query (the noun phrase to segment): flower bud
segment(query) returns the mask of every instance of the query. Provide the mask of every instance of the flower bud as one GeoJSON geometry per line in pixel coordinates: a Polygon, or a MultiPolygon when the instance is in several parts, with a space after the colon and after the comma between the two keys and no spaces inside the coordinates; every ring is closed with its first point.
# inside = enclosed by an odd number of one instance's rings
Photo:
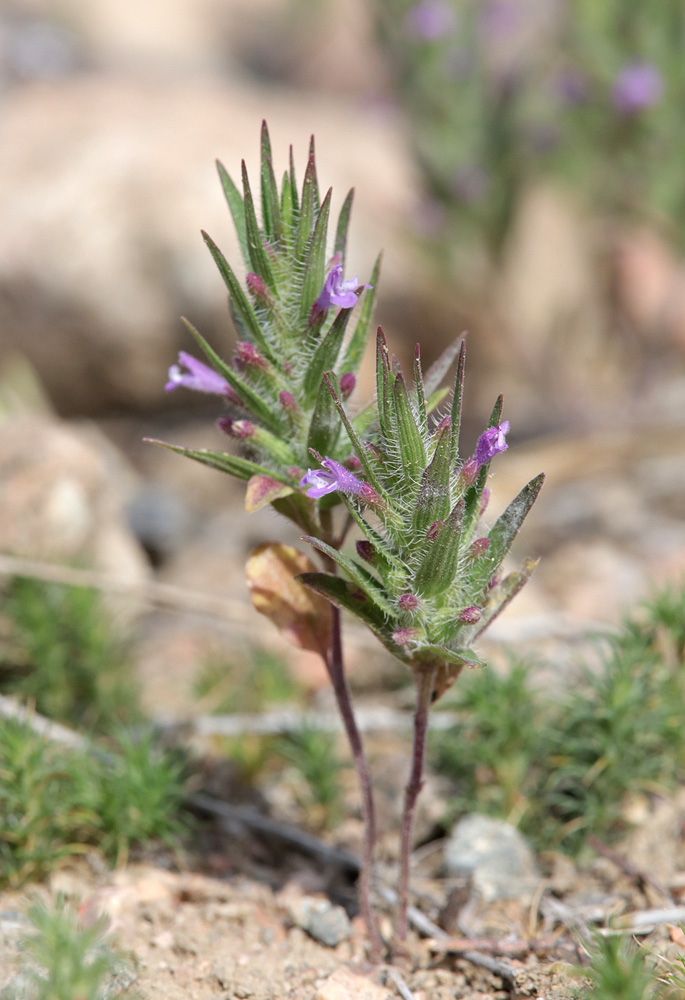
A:
{"type": "Polygon", "coordinates": [[[488,552],[490,545],[490,539],[487,537],[482,537],[475,540],[469,547],[466,553],[467,560],[475,560],[488,552]]]}
{"type": "Polygon", "coordinates": [[[398,645],[406,645],[416,640],[419,635],[419,631],[417,628],[409,627],[397,629],[392,635],[394,642],[398,645]]]}
{"type": "Polygon", "coordinates": [[[481,610],[475,606],[470,606],[463,609],[458,615],[458,622],[465,624],[475,624],[480,621],[482,614],[481,610]]]}
{"type": "Polygon", "coordinates": [[[419,600],[413,593],[404,593],[398,599],[398,605],[401,610],[406,611],[413,611],[419,606],[419,600]]]}
{"type": "Polygon", "coordinates": [[[298,407],[297,402],[293,394],[284,389],[279,392],[279,401],[284,410],[291,412],[297,411],[298,407]]]}
{"type": "Polygon", "coordinates": [[[463,465],[460,472],[460,480],[464,487],[471,486],[475,479],[479,469],[479,465],[474,458],[469,458],[463,465]]]}
{"type": "Polygon", "coordinates": [[[367,540],[358,540],[356,543],[356,550],[359,557],[365,561],[372,565],[376,563],[377,559],[377,553],[372,543],[367,540]]]}
{"type": "Polygon", "coordinates": [[[246,283],[249,291],[254,298],[265,304],[271,303],[272,299],[270,291],[267,286],[262,277],[251,272],[246,275],[246,283]]]}
{"type": "Polygon", "coordinates": [[[215,422],[219,429],[229,436],[238,439],[247,439],[254,436],[256,429],[255,424],[248,420],[235,420],[229,417],[221,417],[215,422]]]}
{"type": "Polygon", "coordinates": [[[356,385],[356,375],[352,372],[348,372],[343,374],[340,380],[340,388],[342,399],[346,401],[352,393],[356,385]]]}
{"type": "Polygon", "coordinates": [[[236,366],[242,369],[249,368],[267,370],[269,366],[268,362],[255,346],[249,342],[239,341],[236,345],[236,366]]]}
{"type": "Polygon", "coordinates": [[[434,542],[437,538],[439,534],[441,529],[444,525],[444,521],[438,520],[431,525],[428,529],[426,535],[426,540],[430,542],[434,542]]]}

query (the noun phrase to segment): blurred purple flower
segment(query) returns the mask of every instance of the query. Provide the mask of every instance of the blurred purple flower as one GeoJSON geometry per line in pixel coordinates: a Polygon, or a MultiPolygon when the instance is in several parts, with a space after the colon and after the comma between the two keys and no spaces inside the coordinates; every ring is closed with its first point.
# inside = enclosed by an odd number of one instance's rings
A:
{"type": "Polygon", "coordinates": [[[492,427],[485,431],[480,437],[478,441],[474,458],[477,465],[479,467],[487,463],[497,454],[502,452],[508,448],[505,437],[509,430],[510,424],[508,420],[497,426],[492,427]]]}
{"type": "Polygon", "coordinates": [[[466,205],[473,205],[483,200],[487,194],[490,183],[489,175],[483,168],[473,163],[466,163],[457,168],[452,178],[451,189],[456,199],[466,205]]]}
{"type": "Polygon", "coordinates": [[[456,12],[446,0],[422,0],[408,11],[405,21],[405,31],[411,37],[425,41],[436,41],[443,38],[455,28],[457,23],[456,12]]]}
{"type": "Polygon", "coordinates": [[[657,68],[649,63],[636,63],[625,66],[617,76],[612,87],[612,100],[616,108],[625,115],[633,115],[654,105],[660,100],[663,94],[664,86],[662,77],[657,68]]]}
{"type": "Polygon", "coordinates": [[[358,495],[365,495],[370,488],[367,483],[360,480],[342,465],[334,460],[327,457],[323,462],[324,469],[309,470],[302,478],[300,482],[300,487],[308,487],[307,496],[317,500],[327,494],[337,491],[358,495]]]}
{"type": "Polygon", "coordinates": [[[350,280],[342,280],[343,269],[341,265],[335,265],[329,273],[325,281],[323,289],[313,306],[313,312],[324,313],[333,305],[348,309],[356,305],[359,291],[363,288],[371,289],[369,284],[361,286],[356,275],[350,280]]]}
{"type": "Polygon", "coordinates": [[[480,17],[481,28],[485,36],[491,40],[502,38],[515,30],[518,26],[520,18],[520,4],[515,0],[492,0],[483,7],[480,17]]]}
{"type": "Polygon", "coordinates": [[[235,402],[239,399],[225,378],[197,359],[181,350],[178,355],[178,364],[171,365],[168,372],[168,381],[165,386],[165,391],[169,392],[181,386],[192,390],[210,394],[222,395],[235,402]],[[182,368],[188,369],[183,373],[182,368]]]}

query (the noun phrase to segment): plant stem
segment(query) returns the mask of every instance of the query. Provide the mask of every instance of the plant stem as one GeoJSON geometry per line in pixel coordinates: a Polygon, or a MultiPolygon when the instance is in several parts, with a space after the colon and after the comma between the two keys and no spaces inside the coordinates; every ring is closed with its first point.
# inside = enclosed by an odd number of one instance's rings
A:
{"type": "Polygon", "coordinates": [[[422,779],[428,723],[428,714],[431,702],[435,673],[435,669],[429,669],[416,674],[416,697],[411,770],[406,788],[401,833],[400,868],[398,884],[398,912],[396,934],[398,942],[406,941],[408,926],[409,879],[413,827],[416,803],[423,784],[422,779]]]}
{"type": "Polygon", "coordinates": [[[355,717],[349,688],[345,674],[343,660],[340,609],[332,605],[332,637],[330,654],[326,663],[336,699],[351,749],[361,793],[361,804],[364,829],[364,838],[361,867],[358,886],[360,909],[367,928],[370,944],[370,956],[373,962],[381,962],[382,942],[370,901],[374,850],[376,835],[376,822],[370,770],[355,717]]]}

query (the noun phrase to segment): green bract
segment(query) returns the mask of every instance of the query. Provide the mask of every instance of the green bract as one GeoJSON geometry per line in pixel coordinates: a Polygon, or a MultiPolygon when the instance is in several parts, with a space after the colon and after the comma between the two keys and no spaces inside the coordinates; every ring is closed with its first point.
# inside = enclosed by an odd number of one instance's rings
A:
{"type": "MultiPolygon", "coordinates": [[[[450,416],[431,427],[418,347],[415,355],[415,383],[410,390],[400,366],[390,359],[384,335],[379,328],[377,343],[377,421],[367,429],[365,442],[361,442],[345,412],[334,378],[326,374],[325,381],[366,477],[385,502],[369,519],[354,496],[340,495],[367,540],[357,557],[346,555],[312,536],[306,540],[338,565],[346,580],[328,573],[306,573],[299,579],[363,621],[392,653],[418,671],[437,670],[436,698],[450,686],[464,664],[475,666],[482,662],[469,648],[525,583],[536,564],[528,560],[517,570],[500,579],[501,565],[544,480],[542,474],[529,482],[487,532],[480,518],[489,466],[483,465],[472,480],[464,472],[458,449],[464,374],[464,348],[461,344],[450,416]]],[[[501,397],[492,411],[489,427],[496,427],[501,416],[501,397]]]]}

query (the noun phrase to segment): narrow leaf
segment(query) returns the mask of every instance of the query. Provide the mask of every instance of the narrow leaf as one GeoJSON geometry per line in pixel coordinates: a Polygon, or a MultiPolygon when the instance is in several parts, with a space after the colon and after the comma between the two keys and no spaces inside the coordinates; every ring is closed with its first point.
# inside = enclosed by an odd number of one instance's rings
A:
{"type": "Polygon", "coordinates": [[[307,448],[317,451],[323,456],[333,453],[339,437],[341,427],[340,418],[329,388],[325,381],[321,381],[311,419],[307,441],[307,448]]]}
{"type": "Polygon", "coordinates": [[[415,349],[414,362],[414,372],[415,388],[417,399],[417,406],[419,425],[419,430],[425,437],[428,433],[427,408],[421,362],[420,350],[420,346],[417,342],[415,349]]]}
{"type": "Polygon", "coordinates": [[[246,563],[246,577],[252,603],[256,610],[270,619],[287,639],[297,647],[317,652],[325,658],[330,648],[332,629],[332,618],[329,604],[299,580],[300,574],[315,571],[314,565],[305,555],[293,547],[283,544],[265,543],[253,549],[246,563]]]}
{"type": "Polygon", "coordinates": [[[303,536],[303,540],[306,541],[319,551],[323,553],[339,566],[363,592],[369,600],[377,606],[383,613],[388,615],[393,614],[394,608],[387,595],[381,589],[380,584],[376,582],[369,572],[363,569],[339,550],[332,547],[314,536],[303,536]]]}
{"type": "Polygon", "coordinates": [[[242,165],[243,198],[245,209],[245,220],[249,258],[254,271],[262,277],[271,290],[275,292],[275,282],[272,268],[264,246],[257,218],[245,162],[243,160],[242,165]]]}
{"type": "Polygon", "coordinates": [[[451,411],[452,433],[450,456],[450,467],[454,467],[458,456],[458,449],[461,426],[463,402],[463,394],[465,367],[465,339],[461,344],[457,366],[451,411]]]}
{"type": "Polygon", "coordinates": [[[334,253],[340,254],[344,273],[346,261],[346,256],[347,236],[354,195],[354,189],[350,189],[339,214],[334,245],[334,253]]]}
{"type": "Polygon", "coordinates": [[[322,340],[308,365],[303,385],[303,391],[306,401],[314,398],[320,386],[324,371],[334,369],[352,310],[348,309],[340,309],[330,328],[322,340]]]}
{"type": "Polygon", "coordinates": [[[486,615],[474,637],[474,640],[481,636],[482,634],[502,612],[525,585],[539,563],[539,559],[527,559],[517,572],[509,574],[497,587],[493,595],[497,602],[493,610],[486,615]]]}
{"type": "Polygon", "coordinates": [[[292,202],[292,189],[290,184],[290,180],[287,170],[283,176],[281,191],[281,200],[280,204],[281,220],[284,232],[284,237],[288,242],[292,232],[294,220],[294,208],[292,202]]]}
{"type": "Polygon", "coordinates": [[[310,157],[307,166],[303,183],[302,196],[295,242],[295,256],[297,260],[304,261],[308,248],[314,223],[315,213],[318,207],[315,203],[316,180],[314,160],[310,157]]]}
{"type": "Polygon", "coordinates": [[[393,390],[397,430],[397,436],[404,478],[408,488],[414,488],[418,478],[424,470],[426,458],[423,441],[417,427],[410,403],[404,379],[400,373],[395,379],[393,390]]]}
{"type": "Polygon", "coordinates": [[[314,209],[316,213],[319,209],[320,204],[315,155],[315,140],[314,135],[311,134],[309,148],[309,160],[312,164],[312,173],[311,177],[314,209]]]}
{"type": "Polygon", "coordinates": [[[266,401],[231,368],[221,359],[197,330],[183,317],[182,321],[202,350],[217,372],[222,375],[238,395],[246,409],[266,426],[277,433],[280,433],[281,427],[276,410],[266,401]]]}
{"type": "Polygon", "coordinates": [[[308,319],[312,306],[323,288],[325,273],[327,231],[330,212],[332,189],[329,188],[317,216],[309,247],[302,284],[300,307],[300,320],[304,322],[308,319]]]}
{"type": "Polygon", "coordinates": [[[463,335],[450,345],[429,368],[425,375],[425,391],[428,397],[438,389],[453,362],[459,353],[463,339],[463,335]]]}
{"type": "Polygon", "coordinates": [[[495,572],[508,552],[524,520],[538,496],[544,480],[544,474],[540,474],[527,484],[502,513],[489,533],[490,543],[487,554],[487,560],[483,559],[485,572],[478,573],[480,580],[484,585],[495,572]]]}
{"type": "Polygon", "coordinates": [[[241,194],[221,162],[217,160],[216,165],[226,200],[228,204],[233,220],[242,255],[245,265],[249,267],[249,257],[245,221],[245,209],[243,199],[241,194]]]}
{"type": "Polygon", "coordinates": [[[291,200],[293,208],[293,212],[296,213],[299,211],[299,198],[296,179],[296,175],[294,161],[293,147],[292,144],[289,148],[289,166],[290,164],[289,178],[291,190],[291,200]]]}
{"type": "Polygon", "coordinates": [[[381,268],[382,254],[378,254],[369,282],[371,289],[366,289],[362,294],[362,303],[354,330],[345,350],[343,362],[341,366],[341,374],[358,371],[368,340],[373,314],[373,310],[381,268]]]}
{"type": "Polygon", "coordinates": [[[391,399],[392,379],[390,368],[387,344],[382,328],[379,326],[377,333],[376,346],[376,394],[380,428],[383,447],[387,450],[388,444],[393,445],[397,438],[394,408],[391,399]]]}
{"type": "Polygon", "coordinates": [[[424,540],[427,529],[435,522],[447,518],[450,510],[450,453],[451,429],[447,425],[440,432],[432,460],[424,471],[413,517],[413,535],[418,540],[424,540]]]}
{"type": "Polygon", "coordinates": [[[452,583],[456,574],[464,508],[464,501],[459,500],[434,540],[426,543],[427,547],[424,557],[418,568],[414,582],[417,593],[427,597],[432,597],[445,591],[452,583]]]}
{"type": "Polygon", "coordinates": [[[255,313],[236,276],[225,257],[211,238],[203,231],[203,238],[230,293],[232,306],[250,337],[266,357],[274,361],[273,349],[265,337],[264,333],[255,313]]]}
{"type": "Polygon", "coordinates": [[[203,449],[195,450],[178,446],[160,440],[145,438],[146,442],[158,445],[178,454],[182,455],[247,482],[254,475],[267,475],[279,479],[286,485],[291,485],[286,478],[251,461],[223,452],[215,452],[203,449]]]}
{"type": "Polygon", "coordinates": [[[262,217],[265,234],[270,241],[277,244],[282,240],[283,233],[281,221],[278,189],[272,162],[271,146],[266,123],[263,121],[261,140],[261,169],[260,173],[262,217]]]}

